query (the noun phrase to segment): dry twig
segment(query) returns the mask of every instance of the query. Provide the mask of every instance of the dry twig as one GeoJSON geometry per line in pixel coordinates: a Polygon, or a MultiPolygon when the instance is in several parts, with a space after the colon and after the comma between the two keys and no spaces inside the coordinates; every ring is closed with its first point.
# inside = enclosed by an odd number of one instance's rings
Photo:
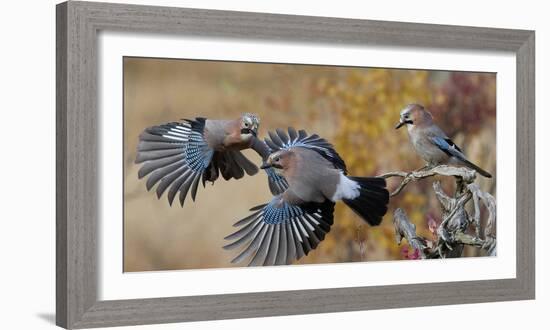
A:
{"type": "Polygon", "coordinates": [[[436,236],[433,241],[417,235],[415,225],[411,223],[406,214],[401,208],[395,210],[393,219],[396,235],[396,240],[399,245],[404,237],[411,247],[418,251],[421,258],[437,258],[458,257],[462,255],[463,245],[469,245],[484,249],[490,257],[496,255],[496,200],[491,194],[481,191],[478,185],[474,182],[476,178],[476,172],[467,168],[441,165],[436,167],[426,168],[409,173],[400,171],[387,173],[379,177],[385,178],[398,177],[403,178],[398,187],[391,193],[392,198],[398,194],[411,182],[434,176],[454,177],[456,182],[455,192],[453,197],[447,195],[443,190],[439,181],[433,182],[433,188],[442,210],[443,219],[436,231],[436,236]],[[481,203],[487,209],[488,215],[485,229],[482,233],[481,210],[481,203]],[[474,211],[472,216],[467,212],[466,205],[472,201],[474,211]],[[467,233],[472,224],[475,229],[475,236],[467,233]]]}

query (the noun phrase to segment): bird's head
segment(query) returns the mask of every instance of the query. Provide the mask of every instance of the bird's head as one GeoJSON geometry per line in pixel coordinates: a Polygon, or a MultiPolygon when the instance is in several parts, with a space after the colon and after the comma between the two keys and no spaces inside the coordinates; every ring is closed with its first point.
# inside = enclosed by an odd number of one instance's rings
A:
{"type": "Polygon", "coordinates": [[[248,140],[252,138],[257,136],[258,131],[260,123],[260,118],[255,114],[249,113],[245,113],[241,116],[240,127],[240,132],[241,136],[244,140],[248,140]]]}
{"type": "Polygon", "coordinates": [[[279,151],[272,153],[262,165],[261,168],[264,169],[272,167],[277,169],[286,170],[289,166],[291,162],[291,159],[294,155],[293,151],[289,150],[279,150],[279,151]]]}
{"type": "Polygon", "coordinates": [[[398,124],[397,124],[395,128],[398,129],[406,124],[409,127],[431,123],[432,119],[432,115],[420,104],[409,104],[401,111],[400,116],[400,120],[398,124]]]}

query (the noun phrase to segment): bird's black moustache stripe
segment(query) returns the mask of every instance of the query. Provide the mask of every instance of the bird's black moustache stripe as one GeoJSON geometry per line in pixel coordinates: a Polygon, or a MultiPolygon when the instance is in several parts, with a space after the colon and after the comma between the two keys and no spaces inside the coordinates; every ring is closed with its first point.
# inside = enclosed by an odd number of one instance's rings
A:
{"type": "Polygon", "coordinates": [[[406,124],[413,124],[413,121],[411,120],[407,120],[403,122],[406,124]]]}
{"type": "Polygon", "coordinates": [[[242,128],[240,132],[242,133],[240,134],[252,134],[253,136],[257,136],[256,135],[255,131],[252,130],[248,128],[242,128]]]}

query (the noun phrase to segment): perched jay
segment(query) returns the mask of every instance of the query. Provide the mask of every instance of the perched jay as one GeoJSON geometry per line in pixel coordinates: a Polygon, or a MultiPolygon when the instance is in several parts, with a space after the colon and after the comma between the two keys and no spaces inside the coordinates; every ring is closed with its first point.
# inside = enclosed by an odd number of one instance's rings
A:
{"type": "MultiPolygon", "coordinates": [[[[215,182],[220,173],[225,180],[242,178],[244,174],[253,175],[258,172],[258,167],[245,157],[239,150],[253,148],[265,161],[270,153],[270,149],[264,142],[257,138],[257,133],[259,126],[259,118],[253,114],[246,113],[236,120],[214,120],[203,118],[187,119],[180,122],[174,122],[147,128],[140,134],[137,155],[135,163],[144,163],[137,174],[139,178],[149,175],[145,186],[150,190],[158,183],[156,190],[158,199],[168,189],[168,201],[171,206],[175,197],[179,192],[179,200],[182,207],[189,190],[194,201],[195,199],[199,181],[202,180],[203,188],[206,181],[215,182]]],[[[287,182],[272,169],[267,171],[270,187],[273,194],[279,194],[287,188],[287,182]]]]}
{"type": "Polygon", "coordinates": [[[341,200],[370,225],[378,225],[387,211],[389,196],[384,179],[378,178],[347,176],[346,165],[330,143],[316,135],[309,135],[303,130],[297,131],[290,127],[287,134],[280,130],[269,134],[271,138],[265,140],[272,152],[261,168],[276,168],[288,182],[288,187],[284,193],[277,195],[268,203],[251,209],[252,214],[236,223],[234,227],[242,227],[237,231],[225,238],[234,241],[223,248],[228,249],[244,246],[242,252],[231,261],[235,264],[251,257],[249,265],[272,265],[289,264],[307,254],[322,241],[333,223],[333,214],[335,202],[341,200]]]}
{"type": "Polygon", "coordinates": [[[410,140],[418,155],[428,163],[427,166],[432,167],[438,165],[447,163],[465,166],[474,170],[483,176],[491,178],[491,174],[469,161],[458,146],[433,122],[432,116],[423,106],[416,104],[410,104],[401,111],[400,116],[400,120],[396,127],[398,129],[407,124],[408,133],[410,140]]]}

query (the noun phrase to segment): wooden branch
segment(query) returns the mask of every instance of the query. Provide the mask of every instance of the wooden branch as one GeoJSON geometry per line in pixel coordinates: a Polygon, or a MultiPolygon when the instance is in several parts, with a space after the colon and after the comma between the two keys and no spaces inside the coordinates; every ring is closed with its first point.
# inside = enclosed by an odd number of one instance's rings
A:
{"type": "Polygon", "coordinates": [[[461,178],[464,182],[469,183],[473,182],[476,177],[476,172],[467,168],[463,167],[457,167],[445,165],[440,165],[435,167],[434,167],[411,172],[405,172],[401,171],[391,172],[378,176],[381,178],[400,177],[404,178],[398,187],[389,195],[392,197],[400,193],[405,186],[412,181],[415,181],[429,177],[437,175],[444,176],[452,176],[461,178]]]}
{"type": "Polygon", "coordinates": [[[398,194],[411,182],[434,176],[454,177],[456,184],[454,195],[450,196],[444,192],[439,181],[433,182],[433,188],[442,211],[442,221],[435,231],[437,236],[433,242],[416,234],[416,225],[411,223],[404,211],[400,208],[395,209],[393,220],[397,243],[400,244],[402,240],[406,239],[411,247],[419,252],[420,258],[436,258],[461,257],[464,245],[469,245],[484,249],[491,256],[496,255],[496,200],[491,194],[481,191],[479,186],[474,182],[476,178],[476,172],[468,168],[442,165],[436,167],[424,168],[409,173],[401,171],[387,173],[378,177],[384,178],[399,177],[403,178],[399,185],[390,195],[392,197],[398,194]],[[481,209],[482,204],[488,211],[487,223],[482,238],[481,209]],[[473,204],[473,216],[466,211],[466,205],[470,200],[473,204]],[[474,225],[475,231],[475,237],[467,233],[470,225],[474,225]]]}
{"type": "Polygon", "coordinates": [[[446,196],[449,201],[451,207],[447,209],[442,205],[443,213],[443,220],[441,225],[446,228],[454,230],[458,230],[465,229],[468,225],[470,221],[464,208],[466,203],[470,200],[472,195],[470,193],[466,193],[458,197],[458,199],[452,199],[449,197],[441,190],[439,182],[434,182],[434,191],[438,186],[439,190],[439,194],[446,196]]]}
{"type": "Polygon", "coordinates": [[[486,192],[481,191],[479,185],[473,183],[468,185],[468,188],[471,192],[473,196],[474,202],[478,200],[478,208],[479,206],[479,200],[481,200],[489,213],[485,230],[484,235],[487,237],[496,237],[496,199],[490,194],[486,192]]]}
{"type": "Polygon", "coordinates": [[[413,249],[418,250],[421,258],[424,259],[426,258],[425,250],[427,249],[426,240],[425,238],[417,236],[416,231],[416,226],[410,222],[404,211],[400,208],[398,208],[394,211],[394,215],[393,222],[394,226],[396,235],[396,240],[397,244],[400,244],[404,237],[413,249]]]}
{"type": "Polygon", "coordinates": [[[462,244],[475,246],[482,248],[485,242],[481,239],[480,238],[469,235],[463,232],[458,232],[454,235],[454,239],[458,242],[462,244]]]}
{"type": "MultiPolygon", "coordinates": [[[[485,240],[482,248],[484,248],[490,256],[496,256],[496,199],[489,193],[481,191],[479,187],[476,183],[472,183],[467,186],[473,195],[474,205],[477,202],[479,208],[479,200],[481,200],[488,212],[487,222],[485,226],[484,235],[485,240]]],[[[479,218],[479,210],[474,215],[474,221],[476,221],[476,235],[480,238],[481,230],[481,222],[479,218]]]]}
{"type": "Polygon", "coordinates": [[[440,181],[435,181],[433,184],[433,188],[435,193],[438,200],[442,206],[444,211],[449,212],[452,208],[454,203],[454,199],[450,198],[442,189],[440,181]]]}

